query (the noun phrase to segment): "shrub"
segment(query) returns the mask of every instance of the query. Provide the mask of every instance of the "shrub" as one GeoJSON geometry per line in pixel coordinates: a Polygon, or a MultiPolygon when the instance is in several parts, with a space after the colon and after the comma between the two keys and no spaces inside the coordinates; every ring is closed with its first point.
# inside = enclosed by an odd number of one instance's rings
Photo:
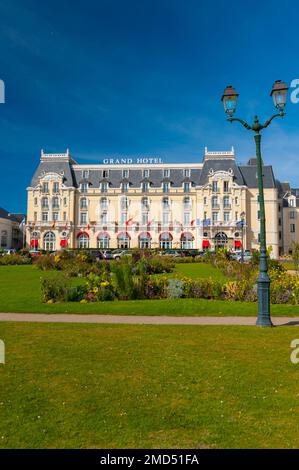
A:
{"type": "Polygon", "coordinates": [[[183,297],[184,291],[184,284],[182,280],[178,279],[168,279],[167,294],[168,298],[174,299],[183,297]]]}
{"type": "Polygon", "coordinates": [[[64,277],[60,276],[58,276],[48,279],[41,279],[41,290],[42,302],[46,302],[53,301],[55,302],[60,301],[65,301],[67,297],[70,287],[68,280],[64,277]]]}
{"type": "Polygon", "coordinates": [[[31,264],[31,259],[25,256],[21,256],[18,254],[12,254],[10,255],[6,255],[0,256],[0,265],[18,265],[31,264]]]}

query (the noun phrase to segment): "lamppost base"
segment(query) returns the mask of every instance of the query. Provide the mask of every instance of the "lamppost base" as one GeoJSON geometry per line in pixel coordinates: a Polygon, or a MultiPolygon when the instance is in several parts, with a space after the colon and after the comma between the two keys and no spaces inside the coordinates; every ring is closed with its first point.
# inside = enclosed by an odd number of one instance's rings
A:
{"type": "Polygon", "coordinates": [[[263,327],[274,327],[273,323],[272,323],[271,319],[265,318],[258,318],[256,322],[256,326],[263,327]]]}

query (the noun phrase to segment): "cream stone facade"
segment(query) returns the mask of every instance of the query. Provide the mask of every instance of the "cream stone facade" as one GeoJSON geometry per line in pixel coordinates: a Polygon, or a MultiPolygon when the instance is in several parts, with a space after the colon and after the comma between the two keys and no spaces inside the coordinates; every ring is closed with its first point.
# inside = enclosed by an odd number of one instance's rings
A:
{"type": "MultiPolygon", "coordinates": [[[[57,250],[65,248],[158,248],[213,249],[220,245],[233,250],[239,248],[251,249],[259,247],[259,216],[256,162],[253,158],[245,165],[236,165],[234,148],[229,151],[210,152],[206,149],[201,163],[162,163],[160,158],[139,158],[140,163],[130,163],[126,160],[116,161],[108,158],[104,164],[78,164],[71,156],[69,151],[62,154],[47,154],[42,151],[39,165],[28,188],[27,243],[33,249],[57,250]]],[[[272,167],[266,164],[263,168],[265,197],[267,245],[272,247],[271,256],[277,257],[288,249],[292,238],[285,221],[285,187],[274,178],[272,167]]]]}

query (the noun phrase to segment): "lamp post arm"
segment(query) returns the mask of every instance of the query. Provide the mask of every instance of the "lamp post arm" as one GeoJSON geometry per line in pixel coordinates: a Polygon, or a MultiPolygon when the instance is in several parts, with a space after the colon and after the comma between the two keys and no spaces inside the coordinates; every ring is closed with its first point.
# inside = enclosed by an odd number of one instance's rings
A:
{"type": "Polygon", "coordinates": [[[232,123],[233,122],[238,122],[242,124],[246,129],[251,130],[252,130],[252,127],[243,120],[238,118],[233,118],[231,117],[227,119],[228,121],[232,123]]]}
{"type": "Polygon", "coordinates": [[[285,113],[279,113],[272,115],[262,126],[262,128],[266,128],[271,124],[272,120],[278,117],[282,117],[285,116],[285,113]]]}

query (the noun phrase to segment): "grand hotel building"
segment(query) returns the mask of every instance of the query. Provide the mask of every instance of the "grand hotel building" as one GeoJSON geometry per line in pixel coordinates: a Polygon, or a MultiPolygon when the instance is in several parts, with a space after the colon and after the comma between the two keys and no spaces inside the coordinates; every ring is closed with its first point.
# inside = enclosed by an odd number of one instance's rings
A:
{"type": "MultiPolygon", "coordinates": [[[[206,149],[201,163],[162,163],[160,159],[139,159],[139,163],[133,163],[123,160],[117,163],[109,159],[102,164],[78,164],[68,152],[61,154],[47,154],[42,151],[38,167],[28,188],[28,208],[26,232],[27,245],[34,249],[56,250],[66,248],[131,248],[136,247],[213,249],[217,246],[225,246],[232,249],[244,247],[248,249],[259,248],[259,215],[256,159],[250,159],[246,165],[237,165],[233,147],[230,151],[211,152],[206,149]]],[[[296,221],[299,191],[291,189],[288,183],[282,183],[275,179],[271,165],[265,165],[263,169],[265,197],[267,244],[272,246],[272,256],[276,257],[291,250],[292,242],[297,240],[296,221]]]]}

